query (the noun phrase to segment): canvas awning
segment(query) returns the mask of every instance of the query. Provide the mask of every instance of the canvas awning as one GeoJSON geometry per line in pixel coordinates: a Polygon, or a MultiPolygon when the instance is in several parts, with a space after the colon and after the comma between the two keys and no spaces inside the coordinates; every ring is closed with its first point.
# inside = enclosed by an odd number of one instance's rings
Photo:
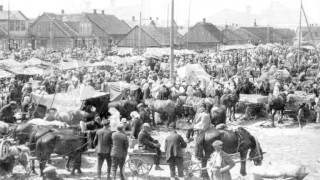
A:
{"type": "Polygon", "coordinates": [[[66,93],[62,93],[50,94],[51,95],[45,94],[46,95],[40,94],[32,93],[32,99],[34,103],[43,105],[49,108],[50,107],[55,108],[59,111],[65,111],[81,109],[80,108],[82,104],[82,101],[95,98],[102,97],[108,95],[108,93],[96,91],[93,87],[89,86],[85,86],[83,85],[79,88],[74,90],[66,93]]]}
{"type": "Polygon", "coordinates": [[[123,81],[119,81],[117,82],[109,82],[108,84],[110,95],[110,101],[116,101],[122,99],[123,95],[124,97],[124,92],[127,90],[136,90],[140,87],[139,86],[132,84],[127,83],[123,81]]]}
{"type": "Polygon", "coordinates": [[[182,67],[177,69],[177,71],[179,78],[184,80],[189,84],[194,84],[204,80],[204,81],[209,82],[210,80],[210,75],[206,73],[202,66],[199,64],[188,64],[182,67]]]}

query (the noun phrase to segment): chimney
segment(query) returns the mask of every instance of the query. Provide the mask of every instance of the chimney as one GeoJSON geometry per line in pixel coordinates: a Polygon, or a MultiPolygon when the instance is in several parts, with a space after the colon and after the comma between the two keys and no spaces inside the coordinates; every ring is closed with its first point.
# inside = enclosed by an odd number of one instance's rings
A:
{"type": "Polygon", "coordinates": [[[135,21],[135,16],[132,16],[132,21],[135,21]]]}
{"type": "Polygon", "coordinates": [[[97,10],[95,9],[93,9],[93,13],[96,14],[97,12],[97,10]]]}
{"type": "Polygon", "coordinates": [[[0,11],[3,11],[3,5],[0,5],[0,11]]]}
{"type": "Polygon", "coordinates": [[[101,14],[104,14],[104,10],[103,11],[102,9],[101,14]]]}
{"type": "Polygon", "coordinates": [[[62,16],[65,12],[64,9],[62,9],[61,12],[62,16]]]}
{"type": "Polygon", "coordinates": [[[257,27],[256,19],[254,19],[254,27],[257,27]]]}
{"type": "Polygon", "coordinates": [[[203,18],[203,23],[206,23],[206,18],[203,18]]]}

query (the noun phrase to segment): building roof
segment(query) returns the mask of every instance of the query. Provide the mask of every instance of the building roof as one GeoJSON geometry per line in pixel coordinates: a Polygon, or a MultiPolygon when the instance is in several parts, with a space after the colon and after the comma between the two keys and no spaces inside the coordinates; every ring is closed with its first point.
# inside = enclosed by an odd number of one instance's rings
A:
{"type": "Polygon", "coordinates": [[[258,41],[260,38],[254,34],[247,30],[242,28],[237,28],[236,30],[235,28],[235,33],[242,37],[243,39],[247,40],[251,40],[258,41]]]}
{"type": "Polygon", "coordinates": [[[47,16],[56,26],[68,36],[70,37],[74,37],[78,36],[78,33],[71,27],[66,23],[62,21],[62,17],[63,16],[52,13],[48,13],[46,12],[42,14],[43,15],[39,17],[35,20],[31,26],[31,27],[35,25],[41,17],[43,16],[47,16]]]}
{"type": "MultiPolygon", "coordinates": [[[[283,39],[293,40],[295,36],[295,32],[293,30],[286,28],[274,28],[274,33],[278,34],[283,39]]],[[[320,28],[319,27],[319,32],[320,32],[320,28]]],[[[320,33],[319,34],[320,37],[320,33]]]]}
{"type": "Polygon", "coordinates": [[[103,30],[108,34],[115,35],[123,35],[127,34],[130,30],[130,29],[129,25],[125,23],[113,15],[100,14],[94,13],[85,13],[86,17],[92,22],[102,29],[103,30]]]}
{"type": "Polygon", "coordinates": [[[220,42],[220,40],[222,36],[221,32],[217,27],[210,23],[202,22],[197,23],[197,24],[190,28],[189,32],[186,33],[183,38],[184,40],[193,43],[212,43],[212,42],[216,43],[220,42]]]}
{"type": "MultiPolygon", "coordinates": [[[[11,20],[21,20],[25,21],[29,19],[20,11],[11,11],[9,12],[10,16],[9,15],[10,19],[11,20]]],[[[2,10],[4,11],[0,11],[0,20],[8,20],[8,11],[6,11],[2,10]]]]}

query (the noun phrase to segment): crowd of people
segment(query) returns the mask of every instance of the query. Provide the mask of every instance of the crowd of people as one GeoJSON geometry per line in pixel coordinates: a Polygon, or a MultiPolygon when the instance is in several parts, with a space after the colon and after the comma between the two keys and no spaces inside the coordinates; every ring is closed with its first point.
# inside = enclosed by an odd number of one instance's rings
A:
{"type": "MultiPolygon", "coordinates": [[[[316,51],[302,51],[298,57],[297,49],[290,46],[274,45],[265,45],[250,49],[239,49],[230,51],[202,52],[175,56],[176,68],[182,67],[188,64],[200,64],[211,78],[207,81],[199,79],[191,82],[181,78],[175,73],[176,78],[174,83],[169,80],[169,72],[168,65],[169,59],[167,55],[147,57],[145,61],[139,61],[129,64],[121,64],[110,67],[83,67],[71,70],[56,70],[50,73],[24,78],[19,77],[1,80],[2,104],[0,111],[0,119],[9,123],[15,123],[14,113],[17,107],[21,107],[22,114],[27,114],[29,106],[32,102],[30,93],[47,94],[66,93],[79,88],[82,84],[94,87],[97,91],[106,92],[110,91],[109,82],[124,81],[140,88],[143,101],[152,98],[161,100],[172,99],[180,95],[200,97],[220,97],[224,94],[234,92],[237,87],[243,87],[241,90],[243,94],[258,93],[265,95],[273,94],[275,96],[279,95],[280,91],[293,92],[297,90],[303,90],[314,94],[318,98],[319,91],[317,78],[310,80],[306,84],[307,77],[314,72],[313,67],[318,65],[318,57],[316,51]],[[290,78],[275,78],[272,85],[269,78],[263,79],[263,74],[275,68],[281,70],[285,70],[290,73],[290,78]]],[[[129,146],[129,141],[125,131],[127,123],[120,123],[116,132],[111,132],[110,123],[107,119],[99,120],[94,120],[104,127],[96,132],[94,141],[98,158],[97,175],[101,179],[101,168],[105,159],[108,165],[107,176],[115,179],[118,167],[120,170],[120,178],[124,180],[123,169],[129,146]]],[[[24,49],[10,53],[2,52],[1,57],[6,58],[12,56],[19,61],[24,61],[33,57],[52,63],[57,63],[64,59],[76,59],[82,61],[103,61],[109,54],[97,48],[92,49],[69,49],[62,51],[43,49],[36,50],[24,49]]],[[[156,170],[160,170],[159,161],[161,154],[160,143],[151,137],[152,124],[145,104],[138,104],[138,112],[131,112],[131,129],[130,136],[138,141],[140,149],[144,149],[155,153],[155,160],[156,170]]],[[[182,149],[186,147],[186,143],[176,131],[175,126],[170,125],[170,135],[166,138],[165,145],[166,159],[169,163],[172,178],[176,177],[175,166],[178,166],[178,177],[183,178],[183,156],[182,149]]],[[[222,142],[214,142],[213,146],[217,149],[209,163],[212,179],[231,179],[229,171],[235,164],[225,153],[221,152],[222,142]]],[[[193,125],[196,129],[198,122],[208,121],[208,111],[204,108],[200,108],[193,125]]],[[[134,93],[130,91],[123,98],[131,99],[134,93]]],[[[204,130],[208,125],[199,127],[204,130]]],[[[320,104],[316,99],[316,107],[320,104]]]]}

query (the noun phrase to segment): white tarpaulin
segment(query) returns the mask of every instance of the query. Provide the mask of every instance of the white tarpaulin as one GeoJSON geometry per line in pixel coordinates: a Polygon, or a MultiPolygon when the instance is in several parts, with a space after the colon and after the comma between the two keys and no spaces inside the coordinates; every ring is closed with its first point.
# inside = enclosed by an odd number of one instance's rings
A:
{"type": "Polygon", "coordinates": [[[63,111],[65,112],[67,111],[80,109],[83,100],[101,97],[108,94],[106,93],[96,91],[93,87],[89,86],[79,86],[81,87],[77,89],[70,92],[65,93],[49,94],[51,95],[43,94],[45,95],[41,94],[32,93],[32,99],[34,103],[44,105],[48,108],[53,107],[51,108],[55,108],[59,111],[63,111]]]}
{"type": "Polygon", "coordinates": [[[198,82],[201,81],[209,82],[210,80],[210,75],[206,73],[202,66],[199,64],[188,64],[182,67],[177,69],[177,73],[179,78],[186,81],[189,84],[193,84],[198,82]]]}
{"type": "Polygon", "coordinates": [[[110,101],[115,101],[120,100],[123,96],[125,91],[128,90],[135,90],[139,88],[139,86],[132,84],[127,83],[123,81],[118,81],[120,82],[109,82],[108,84],[110,95],[110,101]]]}

